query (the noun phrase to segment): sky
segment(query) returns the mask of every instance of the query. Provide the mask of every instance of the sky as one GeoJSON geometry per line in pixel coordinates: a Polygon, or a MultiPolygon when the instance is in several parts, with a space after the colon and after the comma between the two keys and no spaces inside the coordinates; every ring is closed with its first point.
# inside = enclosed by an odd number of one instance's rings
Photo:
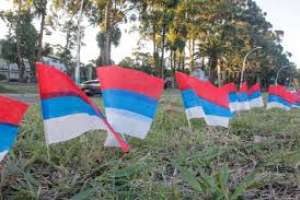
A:
{"type": "Polygon", "coordinates": [[[261,7],[263,11],[267,12],[267,20],[273,24],[274,30],[283,30],[285,34],[282,43],[286,51],[291,52],[293,56],[292,55],[291,61],[295,62],[300,69],[300,0],[256,0],[257,4],[261,7]]]}
{"type": "MultiPolygon", "coordinates": [[[[273,26],[274,30],[283,30],[284,32],[283,45],[286,51],[291,52],[293,56],[292,55],[291,61],[295,62],[300,69],[300,0],[255,0],[264,12],[267,12],[267,20],[270,21],[273,26]]],[[[140,38],[138,32],[129,32],[126,24],[121,24],[122,35],[120,45],[116,48],[112,47],[112,59],[117,63],[127,56],[131,56],[132,52],[138,47],[137,44],[140,38]]],[[[81,48],[81,58],[82,62],[87,63],[91,60],[97,58],[99,54],[99,49],[95,38],[99,29],[98,27],[89,26],[85,29],[83,41],[86,45],[81,48]]],[[[64,43],[65,33],[54,32],[51,36],[44,35],[44,41],[54,45],[55,44],[60,44],[64,43]]],[[[5,37],[7,30],[5,23],[0,20],[0,39],[5,37]]],[[[7,0],[0,0],[1,4],[0,11],[8,9],[11,7],[7,0]]],[[[146,45],[143,51],[147,51],[151,52],[150,45],[146,45]]],[[[38,27],[39,21],[35,21],[36,27],[38,27]]]]}

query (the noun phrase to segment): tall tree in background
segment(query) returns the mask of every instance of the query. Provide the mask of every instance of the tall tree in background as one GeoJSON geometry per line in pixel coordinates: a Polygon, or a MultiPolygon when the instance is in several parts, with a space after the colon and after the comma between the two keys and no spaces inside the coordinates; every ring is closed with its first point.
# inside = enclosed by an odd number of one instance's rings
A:
{"type": "Polygon", "coordinates": [[[282,32],[272,30],[272,25],[266,20],[265,15],[253,0],[195,0],[161,1],[151,0],[149,1],[141,1],[140,5],[141,25],[140,30],[141,34],[146,40],[151,39],[153,46],[153,59],[156,60],[160,50],[160,61],[164,60],[164,53],[166,48],[171,61],[170,65],[173,71],[177,69],[183,70],[186,66],[186,61],[189,57],[189,65],[190,69],[196,65],[196,63],[201,63],[212,81],[219,80],[218,83],[222,81],[238,80],[240,75],[244,56],[252,49],[258,46],[264,47],[262,51],[252,54],[249,58],[247,64],[247,79],[256,79],[258,77],[267,84],[267,77],[274,76],[274,72],[282,65],[290,64],[288,58],[281,45],[279,36],[282,32]],[[168,15],[169,20],[162,20],[168,15]],[[187,57],[186,52],[190,53],[187,57]]]}
{"type": "MultiPolygon", "coordinates": [[[[75,69],[73,67],[73,59],[72,52],[78,44],[78,35],[77,33],[79,28],[78,23],[79,12],[81,5],[81,0],[54,0],[52,6],[50,16],[48,20],[54,30],[55,31],[59,31],[65,33],[65,43],[57,45],[58,51],[56,54],[64,63],[67,67],[68,74],[73,74],[75,69]]],[[[90,11],[91,7],[90,8],[91,3],[90,0],[83,0],[83,15],[87,15],[90,11]]],[[[81,30],[82,30],[86,27],[80,26],[81,30]]],[[[83,31],[80,33],[82,38],[83,31]]],[[[82,41],[80,45],[83,45],[82,41]]]]}
{"type": "MultiPolygon", "coordinates": [[[[218,80],[219,85],[221,81],[239,80],[244,56],[252,49],[258,46],[264,47],[261,51],[251,54],[248,60],[246,70],[246,79],[251,80],[260,79],[264,85],[269,84],[270,77],[274,77],[278,68],[284,65],[293,65],[289,60],[290,54],[285,51],[281,44],[284,32],[279,30],[274,31],[271,24],[266,20],[266,16],[253,0],[132,0],[83,0],[83,15],[93,25],[98,26],[100,30],[96,40],[100,49],[98,64],[112,64],[111,53],[112,44],[117,47],[121,37],[120,23],[129,22],[131,11],[139,12],[140,25],[139,30],[143,38],[147,41],[151,41],[153,48],[151,66],[156,66],[157,74],[163,75],[170,67],[171,71],[191,69],[200,65],[207,73],[212,81],[218,80]]],[[[22,66],[21,43],[20,37],[16,33],[16,27],[21,27],[20,15],[26,11],[41,18],[37,56],[40,57],[46,15],[56,18],[55,27],[66,33],[66,44],[60,48],[59,54],[65,62],[72,59],[71,55],[74,37],[76,39],[74,34],[78,29],[76,22],[81,0],[52,0],[53,11],[47,9],[47,0],[13,0],[16,13],[11,14],[10,21],[13,25],[11,29],[16,43],[17,64],[22,66]],[[67,17],[55,17],[59,13],[67,17]]],[[[9,15],[3,18],[9,19],[9,15]]]]}
{"type": "Polygon", "coordinates": [[[167,46],[167,34],[169,30],[176,13],[176,8],[179,4],[180,0],[165,0],[161,1],[155,0],[144,1],[140,1],[139,7],[141,18],[141,29],[142,35],[148,38],[151,38],[153,45],[153,55],[154,65],[160,67],[160,74],[163,78],[165,68],[164,66],[165,50],[167,46]],[[160,56],[158,55],[160,50],[160,56]]]}
{"type": "MultiPolygon", "coordinates": [[[[101,53],[98,59],[97,60],[97,65],[105,65],[113,63],[113,61],[109,57],[110,61],[104,60],[109,58],[104,57],[108,55],[108,53],[107,51],[111,51],[110,49],[111,47],[107,50],[108,47],[107,47],[106,33],[104,32],[99,32],[96,38],[98,46],[100,49],[101,53]],[[106,54],[104,53],[102,52],[106,52],[106,54]]],[[[117,26],[112,29],[110,35],[110,39],[109,39],[111,44],[109,45],[113,45],[116,47],[119,45],[121,37],[121,30],[117,26]]]]}
{"type": "Polygon", "coordinates": [[[101,64],[103,65],[112,64],[111,54],[111,50],[112,44],[116,46],[121,36],[121,32],[119,28],[119,24],[123,22],[127,22],[133,19],[129,15],[129,19],[127,15],[134,7],[135,2],[137,1],[131,0],[94,0],[92,5],[91,10],[89,17],[92,24],[98,25],[100,29],[100,32],[97,37],[98,46],[100,47],[100,56],[101,64]]]}
{"type": "Polygon", "coordinates": [[[20,1],[14,1],[16,8],[15,10],[6,12],[1,15],[2,19],[7,23],[11,31],[7,38],[8,42],[14,47],[15,45],[15,54],[12,54],[9,56],[10,62],[13,62],[17,64],[20,71],[20,81],[22,82],[26,81],[25,72],[25,58],[29,63],[32,67],[36,59],[36,48],[37,32],[32,24],[33,16],[30,9],[30,5],[27,1],[23,1],[19,0],[20,1]]]}
{"type": "Polygon", "coordinates": [[[45,27],[46,18],[47,14],[47,6],[48,0],[33,0],[32,4],[33,4],[34,9],[34,13],[39,17],[41,18],[39,34],[38,39],[38,47],[37,56],[37,60],[41,60],[40,59],[42,55],[43,47],[43,38],[45,27]]]}

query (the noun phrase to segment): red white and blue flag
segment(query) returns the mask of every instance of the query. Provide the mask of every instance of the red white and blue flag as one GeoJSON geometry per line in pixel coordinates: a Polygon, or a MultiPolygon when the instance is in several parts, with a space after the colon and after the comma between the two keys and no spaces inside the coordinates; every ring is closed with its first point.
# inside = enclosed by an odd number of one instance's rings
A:
{"type": "Polygon", "coordinates": [[[185,108],[185,112],[188,120],[195,118],[204,118],[204,114],[205,115],[198,97],[196,93],[195,93],[192,88],[188,83],[190,78],[191,77],[181,72],[176,72],[176,80],[178,89],[181,91],[181,94],[183,102],[185,108]]]}
{"type": "Polygon", "coordinates": [[[240,87],[240,89],[238,93],[238,100],[239,98],[238,106],[238,110],[236,111],[243,111],[250,110],[250,107],[248,99],[248,87],[247,82],[244,82],[240,87]]]}
{"type": "Polygon", "coordinates": [[[235,83],[231,82],[231,83],[226,84],[220,88],[222,89],[228,93],[229,97],[229,106],[232,113],[233,111],[233,113],[239,110],[239,100],[236,87],[235,83]]]}
{"type": "Polygon", "coordinates": [[[298,92],[296,91],[297,92],[292,92],[293,98],[293,102],[291,107],[293,108],[300,109],[300,94],[298,90],[298,92]]]}
{"type": "Polygon", "coordinates": [[[12,147],[16,139],[18,131],[18,129],[20,125],[24,115],[28,107],[28,105],[22,102],[6,97],[0,96],[0,150],[0,161],[2,161],[5,156],[9,151],[12,147]]]}
{"type": "Polygon", "coordinates": [[[264,107],[263,97],[262,97],[260,84],[258,83],[254,84],[248,91],[248,99],[250,108],[264,107]]]}
{"type": "MultiPolygon", "coordinates": [[[[105,66],[97,68],[97,74],[100,82],[103,98],[106,116],[108,121],[117,132],[142,139],[144,139],[149,131],[156,112],[160,97],[162,95],[164,82],[163,80],[140,71],[134,70],[113,65],[111,66],[105,66]]],[[[105,146],[114,146],[115,144],[111,137],[106,140],[105,146]]]]}
{"type": "Polygon", "coordinates": [[[294,100],[293,94],[287,90],[284,86],[280,85],[275,85],[277,86],[269,86],[268,92],[269,94],[268,98],[267,109],[276,108],[280,108],[288,111],[289,110],[290,110],[294,100]]]}
{"type": "Polygon", "coordinates": [[[228,128],[230,119],[231,119],[233,115],[229,107],[229,101],[228,94],[224,89],[215,87],[214,85],[207,81],[202,81],[192,77],[191,76],[188,83],[190,86],[194,91],[198,97],[203,110],[205,114],[205,118],[204,118],[206,122],[209,126],[220,126],[228,128]]]}
{"type": "Polygon", "coordinates": [[[46,138],[46,143],[49,144],[63,142],[77,137],[88,131],[92,130],[103,129],[108,131],[109,135],[112,134],[124,152],[128,152],[128,145],[119,134],[115,132],[105,118],[100,110],[95,103],[91,101],[71,79],[68,75],[57,69],[48,65],[37,62],[36,67],[37,79],[38,79],[41,102],[42,112],[44,120],[44,126],[46,138]]]}

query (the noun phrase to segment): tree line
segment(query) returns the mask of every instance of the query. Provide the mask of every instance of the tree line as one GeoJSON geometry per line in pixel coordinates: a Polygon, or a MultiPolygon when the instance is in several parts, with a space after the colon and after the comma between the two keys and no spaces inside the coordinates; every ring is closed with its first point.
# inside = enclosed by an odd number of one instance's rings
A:
{"type": "MultiPolygon", "coordinates": [[[[246,68],[245,79],[253,82],[259,80],[264,87],[274,82],[278,69],[284,66],[290,66],[290,72],[285,71],[278,81],[283,83],[290,73],[297,79],[298,75],[295,64],[290,62],[291,53],[284,50],[281,43],[284,35],[283,30],[274,30],[271,23],[266,20],[266,15],[253,0],[83,0],[82,10],[84,18],[88,23],[81,23],[81,30],[83,35],[85,26],[93,25],[98,27],[98,32],[96,40],[99,47],[99,57],[93,61],[92,65],[104,65],[113,63],[111,52],[112,46],[118,46],[122,35],[120,24],[128,22],[128,28],[131,21],[138,21],[138,27],[132,27],[133,31],[139,31],[141,40],[151,44],[152,53],[143,53],[138,49],[131,58],[125,58],[121,63],[127,66],[131,66],[162,77],[172,76],[176,70],[184,71],[199,67],[205,71],[211,81],[221,84],[230,81],[238,81],[240,77],[244,56],[255,47],[263,47],[249,56],[246,68]]],[[[5,21],[10,29],[6,39],[2,41],[2,46],[6,49],[4,57],[17,63],[20,69],[24,68],[24,57],[33,63],[44,55],[52,53],[54,48],[56,53],[67,66],[71,66],[73,57],[72,52],[76,45],[78,25],[77,20],[82,0],[11,0],[14,6],[13,10],[0,13],[1,19],[5,21]],[[53,46],[43,43],[43,34],[52,31],[60,31],[65,33],[65,39],[64,44],[53,46]],[[38,31],[32,24],[32,19],[39,19],[40,26],[38,31]]]]}

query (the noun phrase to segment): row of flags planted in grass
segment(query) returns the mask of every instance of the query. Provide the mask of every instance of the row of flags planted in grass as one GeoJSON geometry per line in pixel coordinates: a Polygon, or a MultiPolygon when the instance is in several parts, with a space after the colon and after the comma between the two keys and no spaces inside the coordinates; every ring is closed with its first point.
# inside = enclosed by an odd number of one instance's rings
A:
{"type": "MultiPolygon", "coordinates": [[[[181,92],[186,114],[188,120],[195,118],[203,118],[208,126],[219,126],[228,128],[230,119],[235,116],[236,112],[251,110],[249,109],[264,107],[264,102],[261,91],[259,82],[248,88],[247,83],[243,83],[238,90],[234,83],[229,83],[219,88],[208,81],[199,80],[180,72],[176,72],[176,78],[178,86],[181,92]]],[[[270,86],[268,90],[268,96],[266,108],[268,109],[275,108],[280,108],[288,111],[293,108],[300,108],[300,91],[294,92],[289,91],[287,88],[281,85],[277,85],[273,86],[270,86]]]]}
{"type": "MultiPolygon", "coordinates": [[[[164,81],[158,78],[136,70],[115,66],[99,67],[97,70],[97,75],[101,83],[101,87],[105,112],[105,116],[95,103],[86,96],[77,85],[73,82],[69,76],[55,68],[41,63],[36,63],[36,71],[41,102],[42,114],[44,121],[45,138],[47,145],[64,142],[77,137],[90,130],[107,130],[107,136],[104,145],[111,146],[120,147],[123,152],[128,152],[129,148],[124,135],[130,136],[143,139],[147,136],[154,118],[160,98],[163,92],[164,81]]],[[[176,79],[178,87],[181,92],[186,115],[188,120],[195,118],[203,118],[208,126],[215,126],[228,127],[230,119],[238,112],[256,107],[263,107],[264,103],[260,89],[260,85],[257,83],[248,89],[247,83],[242,84],[238,91],[234,83],[229,83],[219,88],[208,81],[202,81],[180,72],[176,72],[176,79]]],[[[18,128],[29,105],[6,97],[0,97],[0,162],[13,145],[17,135],[18,128]]],[[[270,86],[267,108],[271,108],[275,107],[289,110],[292,108],[300,108],[300,95],[290,92],[283,86],[278,85],[276,86],[270,86]]]]}

